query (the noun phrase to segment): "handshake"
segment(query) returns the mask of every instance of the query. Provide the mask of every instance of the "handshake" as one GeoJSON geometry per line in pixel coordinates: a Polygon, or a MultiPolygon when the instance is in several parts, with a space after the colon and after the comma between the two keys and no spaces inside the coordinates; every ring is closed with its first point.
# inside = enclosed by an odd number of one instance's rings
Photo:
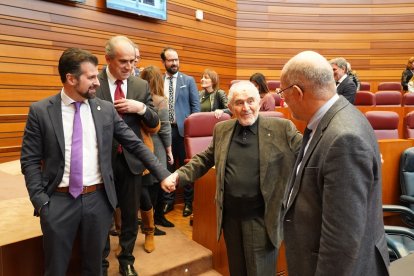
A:
{"type": "Polygon", "coordinates": [[[179,178],[178,173],[175,172],[173,173],[162,181],[161,183],[161,187],[165,192],[169,193],[174,192],[179,181],[179,178]]]}

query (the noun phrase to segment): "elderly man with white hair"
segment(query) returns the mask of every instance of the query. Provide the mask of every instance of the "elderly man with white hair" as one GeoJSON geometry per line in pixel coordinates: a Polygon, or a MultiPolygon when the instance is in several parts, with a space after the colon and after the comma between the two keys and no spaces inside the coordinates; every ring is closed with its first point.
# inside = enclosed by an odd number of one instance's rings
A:
{"type": "MultiPolygon", "coordinates": [[[[287,183],[300,147],[302,136],[297,130],[291,121],[285,119],[261,117],[259,113],[260,96],[256,87],[248,81],[241,81],[232,86],[229,93],[229,108],[236,119],[225,121],[217,124],[214,130],[213,140],[207,149],[193,157],[190,162],[176,171],[171,177],[178,177],[181,185],[193,182],[202,176],[212,167],[216,166],[216,192],[217,236],[218,240],[223,229],[227,250],[230,274],[234,276],[241,276],[245,275],[254,276],[276,276],[276,264],[278,249],[282,240],[282,233],[280,223],[281,206],[287,183]]],[[[168,191],[167,186],[162,187],[168,191]]]]}

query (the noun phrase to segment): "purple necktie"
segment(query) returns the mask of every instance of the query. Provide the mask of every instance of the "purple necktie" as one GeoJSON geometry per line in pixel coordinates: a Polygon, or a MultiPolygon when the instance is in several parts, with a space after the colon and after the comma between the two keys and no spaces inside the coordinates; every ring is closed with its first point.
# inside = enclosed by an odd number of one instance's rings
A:
{"type": "Polygon", "coordinates": [[[71,151],[70,171],[69,180],[69,193],[76,199],[82,192],[83,188],[83,155],[82,132],[82,124],[80,114],[80,107],[83,102],[74,102],[75,110],[73,125],[73,129],[71,151]]]}

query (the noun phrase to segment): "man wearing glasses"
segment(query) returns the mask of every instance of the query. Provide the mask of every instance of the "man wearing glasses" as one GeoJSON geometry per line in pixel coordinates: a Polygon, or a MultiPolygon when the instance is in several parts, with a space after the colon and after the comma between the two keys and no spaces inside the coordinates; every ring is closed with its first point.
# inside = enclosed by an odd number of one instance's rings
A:
{"type": "MultiPolygon", "coordinates": [[[[184,121],[191,113],[200,112],[199,95],[197,87],[194,78],[179,72],[179,60],[177,51],[170,47],[166,47],[161,53],[162,62],[166,70],[164,81],[164,94],[168,97],[169,111],[169,118],[171,125],[172,145],[172,149],[174,160],[177,160],[180,166],[184,165],[184,161],[186,154],[184,144],[184,121]]],[[[190,184],[184,187],[184,197],[185,205],[183,211],[183,216],[188,216],[192,214],[193,190],[193,186],[190,184]]],[[[175,193],[168,194],[164,193],[164,206],[161,206],[162,212],[167,213],[173,209],[175,193]]],[[[155,216],[155,223],[163,226],[170,227],[174,226],[172,223],[166,220],[157,208],[155,216]]],[[[171,168],[171,171],[175,171],[175,168],[171,168]]]]}

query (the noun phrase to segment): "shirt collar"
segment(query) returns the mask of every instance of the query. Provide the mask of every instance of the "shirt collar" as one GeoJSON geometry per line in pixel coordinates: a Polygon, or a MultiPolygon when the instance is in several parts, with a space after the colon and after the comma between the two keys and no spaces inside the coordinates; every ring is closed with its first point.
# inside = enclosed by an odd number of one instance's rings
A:
{"type": "Polygon", "coordinates": [[[348,76],[347,74],[344,74],[338,81],[339,84],[338,85],[348,76]]]}
{"type": "Polygon", "coordinates": [[[252,125],[248,126],[242,126],[237,120],[236,129],[236,133],[240,134],[243,130],[247,130],[251,132],[252,134],[256,135],[258,131],[258,122],[259,118],[257,118],[257,119],[252,125]]]}
{"type": "Polygon", "coordinates": [[[338,94],[334,94],[334,96],[329,100],[321,107],[318,110],[312,117],[307,126],[308,128],[312,130],[312,131],[316,129],[319,124],[319,123],[323,117],[326,113],[339,98],[338,94]]]}
{"type": "MultiPolygon", "coordinates": [[[[111,74],[108,65],[106,68],[106,72],[109,80],[111,84],[116,85],[116,83],[115,83],[117,79],[111,74]]],[[[124,85],[124,81],[126,80],[121,80],[124,85]]]]}
{"type": "Polygon", "coordinates": [[[166,73],[165,74],[167,80],[169,78],[172,77],[172,79],[176,79],[178,76],[178,72],[172,75],[171,76],[166,73]]]}
{"type": "MultiPolygon", "coordinates": [[[[76,101],[72,99],[65,93],[64,88],[62,88],[61,93],[61,97],[62,101],[64,104],[64,105],[68,106],[72,104],[73,102],[77,102],[76,101]]],[[[86,99],[82,101],[83,103],[88,104],[88,100],[86,99]]]]}

